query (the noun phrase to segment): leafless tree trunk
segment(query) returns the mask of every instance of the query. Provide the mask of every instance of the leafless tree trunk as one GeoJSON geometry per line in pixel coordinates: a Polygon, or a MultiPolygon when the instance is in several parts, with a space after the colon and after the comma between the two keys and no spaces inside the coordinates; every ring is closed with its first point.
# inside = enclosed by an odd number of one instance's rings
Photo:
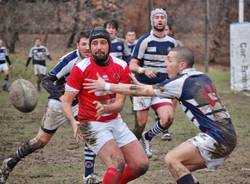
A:
{"type": "Polygon", "coordinates": [[[79,30],[79,25],[78,27],[80,20],[79,16],[80,8],[80,0],[77,0],[75,5],[75,9],[74,20],[73,18],[74,22],[71,34],[68,41],[67,46],[69,48],[73,46],[74,40],[78,30],[79,30]]]}

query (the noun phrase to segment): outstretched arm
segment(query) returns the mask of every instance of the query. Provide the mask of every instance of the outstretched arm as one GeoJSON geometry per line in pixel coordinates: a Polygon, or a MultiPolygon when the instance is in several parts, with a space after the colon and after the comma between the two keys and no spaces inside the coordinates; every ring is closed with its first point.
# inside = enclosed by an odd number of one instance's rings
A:
{"type": "Polygon", "coordinates": [[[113,91],[111,92],[119,93],[124,95],[143,96],[156,96],[155,92],[154,91],[153,86],[149,85],[139,84],[140,85],[130,84],[118,84],[108,83],[106,82],[97,74],[98,79],[96,80],[90,79],[86,79],[84,80],[88,82],[83,83],[85,89],[89,89],[90,91],[88,92],[92,92],[100,90],[113,91]]]}

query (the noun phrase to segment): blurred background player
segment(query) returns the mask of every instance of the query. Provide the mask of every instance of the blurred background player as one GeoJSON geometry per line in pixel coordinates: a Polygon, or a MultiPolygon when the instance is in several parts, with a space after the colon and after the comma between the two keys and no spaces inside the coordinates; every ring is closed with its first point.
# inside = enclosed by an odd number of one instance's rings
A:
{"type": "Polygon", "coordinates": [[[28,57],[26,64],[26,70],[31,60],[34,68],[34,73],[37,77],[37,87],[38,91],[41,91],[41,85],[40,87],[41,81],[46,74],[47,72],[46,61],[47,57],[50,61],[51,59],[51,58],[50,54],[46,46],[41,45],[41,38],[36,38],[35,41],[35,45],[30,49],[28,57]]]}
{"type": "Polygon", "coordinates": [[[4,79],[2,84],[2,88],[4,91],[8,91],[9,81],[9,67],[11,65],[11,62],[9,58],[8,51],[6,47],[4,47],[3,42],[3,40],[0,40],[0,72],[4,74],[4,79]],[[7,65],[9,64],[9,66],[7,65]]]}
{"type": "Polygon", "coordinates": [[[111,20],[104,23],[104,27],[110,35],[111,39],[111,48],[110,53],[111,55],[119,58],[122,59],[128,63],[130,59],[130,51],[127,44],[124,39],[120,38],[117,37],[119,26],[117,21],[115,20],[111,20]]]}
{"type": "Polygon", "coordinates": [[[126,33],[125,40],[128,46],[129,50],[132,56],[132,52],[134,48],[134,46],[135,46],[137,42],[136,38],[136,34],[135,31],[131,31],[133,30],[129,31],[126,33]]]}
{"type": "MultiPolygon", "coordinates": [[[[50,141],[54,134],[60,126],[69,121],[64,115],[61,109],[61,102],[59,98],[64,94],[65,83],[69,74],[74,66],[80,61],[90,55],[89,48],[89,31],[84,31],[86,32],[81,32],[78,36],[76,45],[77,49],[68,53],[62,57],[59,61],[43,79],[42,82],[42,86],[47,90],[49,94],[48,101],[48,106],[45,114],[42,120],[42,124],[36,136],[28,141],[19,146],[16,152],[11,156],[3,161],[2,168],[0,172],[0,184],[4,184],[8,178],[9,174],[14,168],[23,158],[39,149],[43,148],[50,141]]],[[[83,179],[85,184],[91,180],[92,184],[101,183],[101,178],[98,178],[94,173],[93,175],[94,159],[95,155],[89,148],[85,147],[85,175],[83,179]]],[[[78,111],[78,102],[76,98],[72,104],[72,110],[76,118],[78,111]]]]}
{"type": "MultiPolygon", "coordinates": [[[[143,35],[139,38],[137,43],[134,48],[132,55],[132,58],[130,62],[130,68],[132,72],[136,73],[137,80],[144,84],[156,84],[162,82],[168,78],[166,71],[165,64],[165,58],[170,50],[175,46],[175,40],[167,35],[165,31],[165,28],[167,24],[167,16],[166,12],[162,9],[156,9],[151,12],[151,24],[152,28],[151,32],[143,35]]],[[[170,134],[167,135],[166,125],[173,121],[173,117],[174,111],[173,104],[171,99],[162,98],[158,97],[137,97],[133,97],[133,106],[136,113],[136,122],[134,132],[138,139],[142,138],[142,141],[146,152],[149,158],[152,157],[152,151],[150,143],[153,137],[165,131],[165,139],[171,140],[170,134]],[[149,110],[150,107],[152,107],[157,115],[156,124],[148,131],[143,134],[145,127],[148,120],[149,110]]]]}

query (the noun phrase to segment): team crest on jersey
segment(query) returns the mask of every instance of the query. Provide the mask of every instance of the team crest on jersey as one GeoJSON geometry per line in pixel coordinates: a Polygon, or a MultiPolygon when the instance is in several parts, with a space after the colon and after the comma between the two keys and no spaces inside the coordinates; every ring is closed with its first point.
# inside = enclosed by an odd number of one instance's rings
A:
{"type": "Polygon", "coordinates": [[[113,77],[118,83],[120,79],[120,78],[119,74],[115,73],[114,73],[113,77]]]}
{"type": "Polygon", "coordinates": [[[118,51],[122,51],[122,46],[120,45],[118,45],[117,48],[118,51]]]}

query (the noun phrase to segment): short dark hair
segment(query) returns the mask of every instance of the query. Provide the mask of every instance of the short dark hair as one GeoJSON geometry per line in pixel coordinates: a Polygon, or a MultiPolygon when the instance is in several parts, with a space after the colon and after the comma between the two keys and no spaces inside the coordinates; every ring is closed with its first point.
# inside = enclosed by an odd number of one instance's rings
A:
{"type": "Polygon", "coordinates": [[[192,50],[186,47],[176,47],[170,50],[176,52],[177,56],[177,59],[180,60],[181,60],[187,64],[187,68],[192,68],[194,64],[194,54],[192,50]]]}
{"type": "Polygon", "coordinates": [[[110,21],[106,21],[104,24],[104,28],[107,28],[108,25],[110,25],[116,29],[117,31],[119,27],[118,21],[114,20],[108,20],[110,21]]]}
{"type": "Polygon", "coordinates": [[[79,43],[81,38],[89,38],[90,32],[89,30],[86,30],[79,32],[77,36],[77,41],[76,39],[77,43],[79,43]]]}

